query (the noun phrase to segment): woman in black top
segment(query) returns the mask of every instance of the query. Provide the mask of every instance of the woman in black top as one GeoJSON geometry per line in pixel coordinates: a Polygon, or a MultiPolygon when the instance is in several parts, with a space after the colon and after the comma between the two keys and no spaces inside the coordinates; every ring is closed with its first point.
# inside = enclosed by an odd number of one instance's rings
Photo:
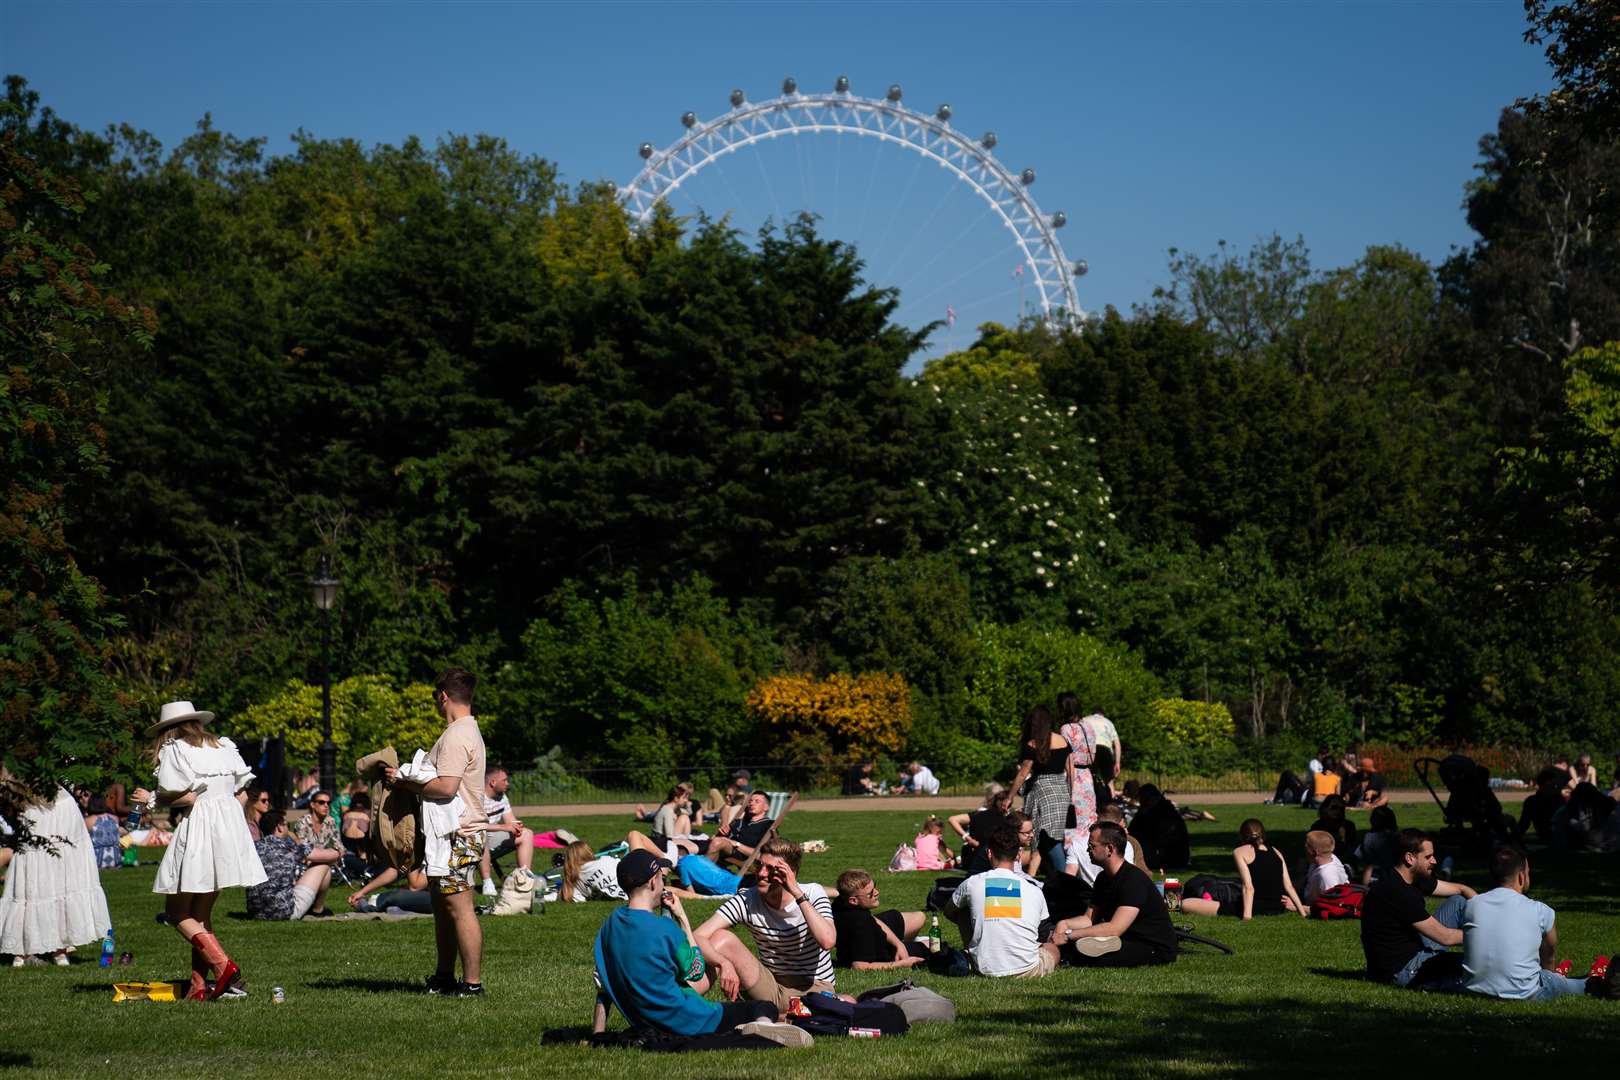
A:
{"type": "Polygon", "coordinates": [[[997,827],[1008,822],[1013,796],[1012,791],[995,786],[988,791],[985,805],[974,812],[954,815],[948,821],[962,841],[962,872],[969,876],[991,869],[988,854],[983,841],[991,835],[997,827]]]}
{"type": "Polygon", "coordinates": [[[1241,889],[1241,901],[1233,904],[1191,897],[1183,899],[1182,910],[1195,915],[1237,915],[1246,921],[1255,916],[1276,915],[1291,911],[1308,918],[1308,910],[1296,892],[1283,858],[1266,840],[1263,824],[1257,819],[1247,819],[1240,828],[1241,845],[1232,851],[1241,889]]]}
{"type": "Polygon", "coordinates": [[[1068,741],[1053,729],[1051,712],[1044,706],[1039,705],[1029,711],[1023,722],[1018,749],[1019,768],[1012,787],[1014,791],[1023,791],[1026,778],[1029,783],[1022,808],[1035,824],[1037,835],[1036,843],[1046,865],[1061,872],[1066,862],[1063,839],[1071,808],[1071,791],[1068,773],[1068,760],[1071,750],[1068,741]]]}

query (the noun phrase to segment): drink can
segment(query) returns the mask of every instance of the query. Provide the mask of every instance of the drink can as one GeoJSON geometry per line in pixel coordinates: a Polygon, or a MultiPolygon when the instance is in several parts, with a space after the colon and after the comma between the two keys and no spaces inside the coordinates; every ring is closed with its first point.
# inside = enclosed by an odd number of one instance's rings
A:
{"type": "Polygon", "coordinates": [[[277,1005],[285,1003],[286,998],[284,988],[277,986],[272,988],[271,998],[272,1002],[277,1005]]]}
{"type": "Polygon", "coordinates": [[[880,1029],[867,1027],[852,1027],[848,1029],[848,1037],[859,1038],[868,1038],[875,1039],[880,1037],[882,1033],[880,1029]]]}

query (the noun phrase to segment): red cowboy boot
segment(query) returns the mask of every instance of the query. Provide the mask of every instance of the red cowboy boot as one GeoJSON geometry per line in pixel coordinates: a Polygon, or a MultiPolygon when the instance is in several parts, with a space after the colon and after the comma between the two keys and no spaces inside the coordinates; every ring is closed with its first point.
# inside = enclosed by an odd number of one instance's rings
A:
{"type": "Polygon", "coordinates": [[[208,988],[206,980],[208,968],[207,962],[199,948],[193,943],[191,951],[191,965],[190,988],[186,996],[187,1000],[203,1001],[207,999],[208,988]]]}
{"type": "Polygon", "coordinates": [[[207,1000],[216,1000],[239,981],[240,970],[224,951],[214,934],[205,932],[196,935],[193,939],[193,943],[201,952],[204,958],[213,968],[215,976],[214,987],[207,993],[207,1000]]]}

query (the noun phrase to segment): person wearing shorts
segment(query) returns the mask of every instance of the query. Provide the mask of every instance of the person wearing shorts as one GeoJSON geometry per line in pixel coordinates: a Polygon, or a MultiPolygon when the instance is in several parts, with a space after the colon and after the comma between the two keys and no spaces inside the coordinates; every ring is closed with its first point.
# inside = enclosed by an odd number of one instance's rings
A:
{"type": "Polygon", "coordinates": [[[744,889],[727,899],[694,935],[722,991],[733,1001],[742,992],[751,1000],[772,1002],[785,1011],[791,998],[813,991],[835,992],[831,950],[838,939],[830,900],[821,884],[798,882],[797,873],[803,854],[798,844],[777,836],[760,845],[755,887],[744,889]],[[747,926],[760,951],[757,958],[731,929],[738,924],[747,926]]]}
{"type": "Polygon", "coordinates": [[[459,796],[463,804],[458,830],[453,836],[444,874],[428,878],[434,916],[437,962],[434,974],[426,980],[426,993],[459,997],[475,997],[483,994],[481,978],[482,931],[474,904],[474,881],[483,853],[487,821],[483,806],[486,758],[484,742],[472,709],[477,677],[462,668],[450,668],[436,681],[435,706],[447,725],[428,756],[437,776],[430,781],[405,780],[394,767],[385,767],[385,778],[431,801],[448,802],[459,796]],[[459,954],[463,979],[455,980],[455,964],[459,954]]]}

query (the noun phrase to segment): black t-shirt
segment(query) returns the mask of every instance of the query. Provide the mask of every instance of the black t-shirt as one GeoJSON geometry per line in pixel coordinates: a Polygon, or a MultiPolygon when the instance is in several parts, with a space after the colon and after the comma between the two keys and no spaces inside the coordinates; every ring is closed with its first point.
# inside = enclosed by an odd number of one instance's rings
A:
{"type": "Polygon", "coordinates": [[[1351,792],[1349,802],[1353,805],[1360,803],[1372,792],[1383,793],[1386,783],[1382,775],[1375,772],[1360,774],[1351,792]]]}
{"type": "Polygon", "coordinates": [[[731,825],[727,834],[734,843],[752,848],[758,846],[763,840],[774,820],[766,817],[751,821],[738,820],[731,825]]]}
{"type": "Polygon", "coordinates": [[[1388,982],[1404,968],[1421,947],[1420,936],[1414,925],[1430,917],[1424,900],[1435,891],[1436,881],[1432,876],[1410,885],[1397,873],[1392,872],[1379,877],[1370,888],[1364,900],[1361,921],[1361,937],[1369,978],[1388,982]]]}
{"type": "Polygon", "coordinates": [[[980,809],[969,815],[968,834],[976,841],[976,845],[963,845],[963,871],[970,876],[988,870],[990,866],[987,844],[989,838],[999,826],[1010,825],[1010,816],[991,809],[980,809]]]}
{"type": "Polygon", "coordinates": [[[867,790],[863,782],[867,775],[862,764],[856,764],[851,766],[846,775],[843,785],[843,794],[847,796],[864,794],[867,790]]]}
{"type": "Polygon", "coordinates": [[[1020,751],[1019,762],[1028,761],[1032,762],[1031,777],[1064,774],[1066,770],[1066,764],[1072,750],[1067,745],[1049,750],[1047,759],[1044,763],[1037,760],[1034,749],[1026,744],[1020,751]]]}
{"type": "Polygon", "coordinates": [[[1122,936],[1122,940],[1136,942],[1151,948],[1155,954],[1167,958],[1175,956],[1177,949],[1175,932],[1162,896],[1149,876],[1129,862],[1123,864],[1116,875],[1100,873],[1095,883],[1092,904],[1096,911],[1095,923],[1107,922],[1119,908],[1127,906],[1138,908],[1138,914],[1122,936]]]}
{"type": "Polygon", "coordinates": [[[833,916],[837,937],[834,966],[847,967],[856,962],[879,963],[894,960],[894,950],[883,933],[872,911],[845,903],[841,899],[833,905],[833,916]]]}

